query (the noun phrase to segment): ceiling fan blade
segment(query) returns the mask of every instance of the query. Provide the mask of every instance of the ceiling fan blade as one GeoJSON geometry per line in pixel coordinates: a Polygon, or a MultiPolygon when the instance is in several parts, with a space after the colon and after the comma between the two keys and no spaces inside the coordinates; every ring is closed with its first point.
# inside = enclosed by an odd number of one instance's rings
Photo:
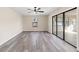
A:
{"type": "Polygon", "coordinates": [[[38,10],[42,9],[40,8],[36,9],[38,10]]]}
{"type": "Polygon", "coordinates": [[[31,9],[26,9],[29,11],[34,11],[31,9]]]}
{"type": "Polygon", "coordinates": [[[44,13],[44,11],[36,11],[39,12],[44,13]]]}

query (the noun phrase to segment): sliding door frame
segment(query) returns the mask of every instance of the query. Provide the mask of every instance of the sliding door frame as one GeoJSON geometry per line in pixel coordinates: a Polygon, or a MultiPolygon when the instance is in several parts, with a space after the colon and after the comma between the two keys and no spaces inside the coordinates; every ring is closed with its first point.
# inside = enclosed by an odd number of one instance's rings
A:
{"type": "Polygon", "coordinates": [[[53,23],[54,19],[53,20],[54,17],[58,18],[56,16],[52,16],[52,34],[54,34],[56,37],[57,31],[57,19],[56,22],[56,33],[54,33],[53,29],[54,25],[53,27],[54,21],[53,23]]]}
{"type": "Polygon", "coordinates": [[[66,42],[76,48],[77,47],[73,45],[65,40],[65,13],[76,9],[78,8],[76,7],[74,8],[73,8],[69,10],[63,12],[56,15],[52,16],[52,34],[56,36],[62,40],[66,42]],[[58,20],[57,22],[58,18],[58,15],[61,15],[59,14],[63,14],[63,22],[62,20],[63,24],[63,40],[62,38],[58,36],[58,30],[57,32],[58,28],[57,24],[58,20]],[[53,31],[53,17],[56,17],[56,35],[53,31]]]}

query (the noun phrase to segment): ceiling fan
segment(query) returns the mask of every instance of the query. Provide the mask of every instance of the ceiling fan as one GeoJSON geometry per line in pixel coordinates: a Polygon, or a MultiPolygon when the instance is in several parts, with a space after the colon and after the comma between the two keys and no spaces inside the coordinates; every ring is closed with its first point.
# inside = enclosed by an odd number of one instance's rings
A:
{"type": "Polygon", "coordinates": [[[34,7],[34,12],[38,12],[43,13],[45,11],[41,11],[41,8],[34,7]]]}
{"type": "Polygon", "coordinates": [[[27,9],[35,12],[35,13],[40,12],[38,13],[43,13],[45,12],[41,10],[41,8],[34,7],[34,9],[33,10],[29,9],[27,9]]]}

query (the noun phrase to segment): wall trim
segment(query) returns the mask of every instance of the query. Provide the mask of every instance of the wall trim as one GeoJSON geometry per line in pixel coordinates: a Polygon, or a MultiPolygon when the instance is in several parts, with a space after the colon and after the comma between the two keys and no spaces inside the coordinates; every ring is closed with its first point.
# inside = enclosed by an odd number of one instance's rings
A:
{"type": "Polygon", "coordinates": [[[22,31],[22,32],[18,34],[4,43],[1,45],[0,44],[0,49],[11,44],[13,43],[11,42],[13,42],[17,39],[18,40],[19,39],[23,37],[24,31],[22,31]],[[20,37],[20,38],[19,38],[19,37],[20,37]]]}

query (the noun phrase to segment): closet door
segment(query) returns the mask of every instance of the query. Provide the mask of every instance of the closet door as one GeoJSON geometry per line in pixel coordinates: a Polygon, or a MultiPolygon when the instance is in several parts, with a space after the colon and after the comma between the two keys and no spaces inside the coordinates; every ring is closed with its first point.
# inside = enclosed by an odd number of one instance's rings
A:
{"type": "Polygon", "coordinates": [[[65,40],[71,44],[75,46],[77,46],[77,30],[76,26],[77,28],[76,20],[77,22],[76,13],[76,9],[66,12],[65,13],[65,40]]]}
{"type": "Polygon", "coordinates": [[[56,34],[56,16],[55,16],[53,17],[52,18],[52,30],[53,34],[57,35],[56,34]]]}
{"type": "Polygon", "coordinates": [[[59,14],[58,16],[57,14],[57,36],[59,36],[62,40],[63,38],[63,14],[59,14]]]}

